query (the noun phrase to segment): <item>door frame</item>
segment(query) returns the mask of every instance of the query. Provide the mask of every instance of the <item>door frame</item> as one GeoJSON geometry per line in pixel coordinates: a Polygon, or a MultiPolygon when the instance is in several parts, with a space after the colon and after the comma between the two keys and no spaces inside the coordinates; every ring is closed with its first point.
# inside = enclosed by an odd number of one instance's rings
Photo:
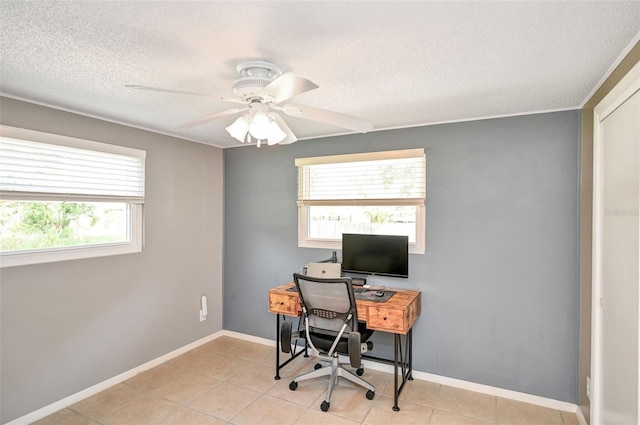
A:
{"type": "MultiPolygon", "coordinates": [[[[602,128],[600,123],[636,92],[640,90],[640,61],[629,71],[611,91],[608,95],[603,98],[594,109],[593,126],[594,143],[593,150],[593,210],[592,263],[592,299],[591,316],[592,320],[591,335],[591,352],[590,393],[589,397],[591,402],[590,414],[591,424],[597,425],[601,423],[601,380],[602,366],[601,362],[602,334],[602,312],[601,308],[602,276],[601,264],[602,256],[602,173],[602,128]]],[[[640,375],[636,379],[640,380],[640,375]]]]}

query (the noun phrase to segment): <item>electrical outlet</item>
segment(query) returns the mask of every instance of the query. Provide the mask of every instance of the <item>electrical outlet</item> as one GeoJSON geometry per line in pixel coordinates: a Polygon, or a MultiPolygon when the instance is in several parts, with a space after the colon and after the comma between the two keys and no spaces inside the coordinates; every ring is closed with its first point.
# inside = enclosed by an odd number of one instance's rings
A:
{"type": "Polygon", "coordinates": [[[207,299],[206,295],[202,295],[200,301],[201,308],[200,311],[200,322],[205,321],[207,317],[208,311],[207,303],[207,299]]]}
{"type": "Polygon", "coordinates": [[[586,395],[589,400],[590,400],[590,394],[591,382],[590,377],[587,377],[586,384],[586,395]]]}

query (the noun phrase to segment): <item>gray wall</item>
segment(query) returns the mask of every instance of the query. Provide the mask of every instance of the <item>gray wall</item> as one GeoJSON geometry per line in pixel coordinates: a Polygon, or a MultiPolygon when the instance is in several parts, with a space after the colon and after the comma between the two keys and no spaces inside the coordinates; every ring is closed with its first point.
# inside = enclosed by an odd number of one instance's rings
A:
{"type": "Polygon", "coordinates": [[[7,422],[50,404],[222,329],[222,304],[223,154],[219,149],[8,99],[3,97],[0,103],[2,124],[143,149],[147,151],[146,173],[145,246],[143,253],[0,269],[1,311],[1,423],[7,422]],[[209,319],[199,323],[199,300],[204,293],[209,298],[209,319]]]}
{"type": "MultiPolygon", "coordinates": [[[[387,131],[298,142],[290,146],[232,148],[224,150],[225,176],[224,328],[275,340],[275,318],[267,312],[267,289],[292,280],[291,274],[308,261],[328,258],[330,251],[297,247],[296,171],[293,160],[297,157],[424,147],[427,155],[426,255],[410,255],[410,279],[376,278],[374,283],[422,290],[422,314],[414,327],[414,369],[421,371],[570,402],[577,403],[578,335],[578,251],[579,110],[387,131]]],[[[378,331],[375,335],[376,350],[390,356],[390,337],[378,331]]]]}

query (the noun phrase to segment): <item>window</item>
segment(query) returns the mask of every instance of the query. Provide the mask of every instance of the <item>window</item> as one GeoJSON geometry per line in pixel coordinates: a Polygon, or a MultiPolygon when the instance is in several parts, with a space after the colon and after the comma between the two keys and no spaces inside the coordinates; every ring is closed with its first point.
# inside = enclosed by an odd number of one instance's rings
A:
{"type": "Polygon", "coordinates": [[[423,148],[406,150],[295,159],[295,164],[298,169],[298,197],[299,247],[341,249],[341,234],[346,233],[357,233],[399,235],[408,235],[411,253],[424,253],[425,238],[424,234],[426,177],[426,162],[423,148]]]}
{"type": "Polygon", "coordinates": [[[144,176],[146,151],[16,128],[0,126],[0,266],[5,267],[82,258],[140,252],[142,248],[142,208],[144,201],[144,176]]]}

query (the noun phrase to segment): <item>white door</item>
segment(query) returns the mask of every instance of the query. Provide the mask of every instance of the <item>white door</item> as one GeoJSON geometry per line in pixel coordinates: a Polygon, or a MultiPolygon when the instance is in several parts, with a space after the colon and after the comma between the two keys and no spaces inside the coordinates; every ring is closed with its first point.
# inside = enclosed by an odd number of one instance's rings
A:
{"type": "Polygon", "coordinates": [[[620,83],[594,110],[594,184],[593,331],[592,374],[591,379],[592,425],[640,425],[639,411],[640,335],[640,222],[639,217],[640,193],[640,63],[620,83]]]}

